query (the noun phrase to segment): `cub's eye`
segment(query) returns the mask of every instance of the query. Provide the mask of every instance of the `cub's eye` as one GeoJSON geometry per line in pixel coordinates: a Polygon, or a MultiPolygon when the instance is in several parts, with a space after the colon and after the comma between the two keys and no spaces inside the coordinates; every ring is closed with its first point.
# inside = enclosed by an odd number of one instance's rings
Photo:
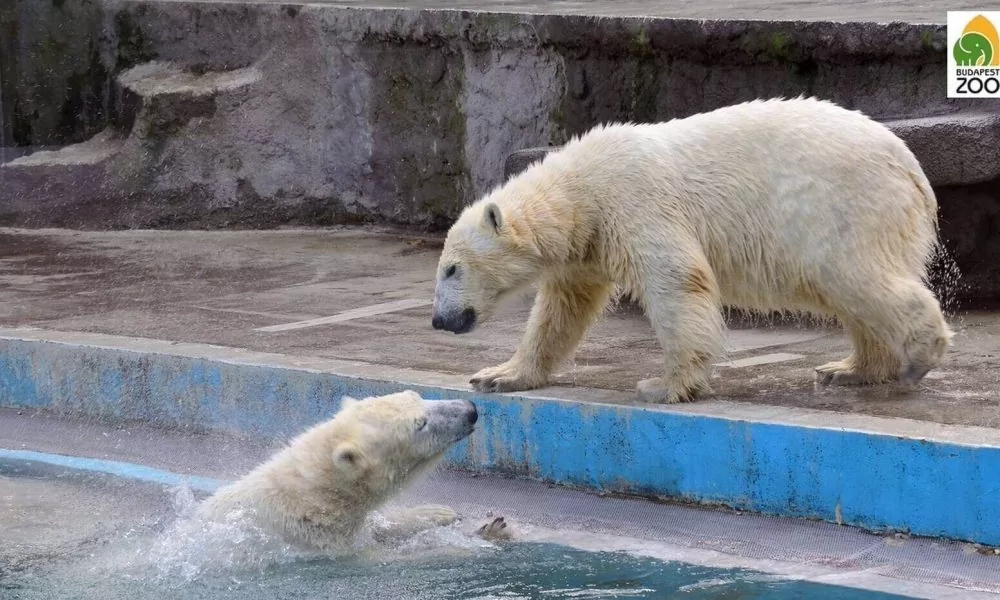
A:
{"type": "Polygon", "coordinates": [[[453,264],[449,266],[445,272],[445,278],[449,278],[453,277],[456,273],[457,269],[456,265],[453,264]]]}
{"type": "Polygon", "coordinates": [[[422,418],[417,420],[415,424],[416,428],[416,431],[421,431],[426,427],[427,423],[427,419],[426,418],[422,418]]]}

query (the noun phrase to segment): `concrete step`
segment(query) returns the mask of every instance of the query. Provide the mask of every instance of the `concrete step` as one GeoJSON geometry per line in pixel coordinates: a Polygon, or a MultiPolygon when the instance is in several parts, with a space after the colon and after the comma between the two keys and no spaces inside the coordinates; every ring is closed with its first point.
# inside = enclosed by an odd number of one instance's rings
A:
{"type": "MultiPolygon", "coordinates": [[[[146,222],[148,211],[153,210],[159,219],[167,218],[162,205],[152,209],[143,200],[153,194],[149,188],[150,182],[158,173],[168,179],[171,175],[169,154],[164,156],[162,140],[183,130],[209,130],[220,103],[238,105],[245,98],[246,90],[260,80],[260,72],[254,67],[222,71],[192,72],[167,61],[151,61],[126,70],[116,80],[121,109],[115,123],[87,141],[62,147],[38,149],[0,164],[0,180],[3,184],[0,223],[15,221],[26,226],[50,225],[76,227],[99,223],[106,227],[134,226],[146,222]]],[[[172,199],[175,212],[185,208],[172,199]]],[[[189,182],[190,174],[180,172],[179,177],[189,182]]],[[[186,201],[203,202],[203,197],[186,201]]],[[[188,152],[187,161],[196,159],[188,152]]]]}
{"type": "Polygon", "coordinates": [[[124,141],[112,128],[108,128],[87,141],[63,147],[39,149],[0,164],[0,198],[0,224],[15,221],[24,223],[73,224],[94,218],[107,198],[114,171],[112,164],[114,158],[119,155],[124,147],[124,141]]]}
{"type": "Polygon", "coordinates": [[[130,134],[140,139],[166,137],[215,117],[219,102],[224,102],[227,94],[234,93],[238,98],[245,97],[246,90],[261,80],[260,70],[252,66],[233,70],[193,72],[177,64],[163,61],[152,61],[128,69],[118,77],[118,84],[136,98],[127,101],[138,106],[130,134]]]}
{"type": "Polygon", "coordinates": [[[71,167],[82,166],[94,166],[101,165],[120,151],[123,145],[122,141],[112,130],[105,130],[87,141],[82,143],[58,148],[47,148],[39,149],[4,163],[3,168],[9,169],[8,173],[35,168],[71,167]]]}
{"type": "Polygon", "coordinates": [[[977,184],[995,179],[1000,175],[1000,155],[997,150],[1000,146],[1000,112],[970,111],[947,115],[886,121],[886,125],[905,141],[917,157],[934,187],[977,184]]]}

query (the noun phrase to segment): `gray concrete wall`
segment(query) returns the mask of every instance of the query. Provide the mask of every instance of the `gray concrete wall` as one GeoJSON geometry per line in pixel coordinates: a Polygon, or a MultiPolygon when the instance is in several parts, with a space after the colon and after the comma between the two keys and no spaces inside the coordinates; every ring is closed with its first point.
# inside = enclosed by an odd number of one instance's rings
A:
{"type": "MultiPolygon", "coordinates": [[[[99,21],[104,33],[69,50],[71,57],[89,51],[91,88],[104,90],[103,105],[114,102],[102,71],[115,73],[153,58],[196,74],[253,67],[260,75],[237,89],[213,90],[209,81],[169,90],[169,81],[139,98],[139,119],[172,124],[127,137],[124,153],[107,164],[112,178],[87,200],[109,210],[50,213],[43,220],[27,208],[51,205],[56,199],[5,197],[0,215],[5,222],[62,221],[67,225],[193,225],[217,222],[264,225],[291,220],[322,223],[366,220],[443,227],[460,207],[498,181],[506,154],[519,148],[561,142],[601,121],[669,119],[759,96],[813,93],[884,117],[941,114],[958,108],[944,97],[944,29],[938,26],[605,19],[566,15],[532,15],[356,9],[316,6],[166,2],[106,2],[98,6],[86,0],[65,0],[59,12],[66,27],[82,28],[77,39],[94,30],[87,23],[99,21]],[[101,14],[69,23],[72,4],[101,14]]],[[[96,124],[84,114],[78,129],[30,137],[30,143],[73,142],[96,124]]],[[[59,103],[51,94],[39,94],[29,102],[53,114],[59,103]]],[[[44,61],[29,53],[29,63],[41,70],[44,61]]],[[[42,89],[34,84],[18,84],[18,89],[42,89]]],[[[18,186],[26,194],[38,186],[30,184],[18,186]]]]}
{"type": "MultiPolygon", "coordinates": [[[[0,11],[1,22],[17,34],[3,37],[5,138],[21,145],[73,145],[104,129],[97,139],[53,153],[38,153],[0,167],[0,224],[82,227],[266,227],[280,224],[389,223],[437,229],[446,228],[464,205],[500,182],[506,155],[524,147],[556,145],[604,120],[667,120],[757,97],[814,93],[882,119],[947,118],[955,112],[996,110],[991,101],[951,101],[945,97],[945,30],[943,26],[863,23],[710,21],[350,8],[315,5],[90,0],[16,1],[0,11]]],[[[954,186],[958,221],[971,209],[980,220],[961,224],[971,258],[991,243],[1000,206],[990,143],[980,143],[962,164],[989,168],[945,168],[936,184],[954,186]]]]}

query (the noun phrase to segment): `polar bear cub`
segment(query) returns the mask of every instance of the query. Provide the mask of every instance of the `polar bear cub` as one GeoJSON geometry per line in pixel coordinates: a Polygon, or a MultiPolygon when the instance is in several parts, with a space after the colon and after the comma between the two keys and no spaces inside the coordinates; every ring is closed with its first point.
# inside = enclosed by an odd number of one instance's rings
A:
{"type": "MultiPolygon", "coordinates": [[[[336,416],[305,431],[279,452],[238,481],[220,488],[197,508],[197,518],[221,521],[238,509],[246,512],[256,526],[290,544],[311,550],[330,551],[346,548],[360,531],[369,515],[402,489],[433,467],[451,446],[473,433],[478,417],[476,407],[467,400],[427,401],[410,390],[361,400],[345,398],[336,416]]],[[[412,508],[388,516],[393,526],[382,533],[387,536],[406,536],[434,526],[450,524],[459,518],[449,507],[429,505],[412,508]]]]}
{"type": "Polygon", "coordinates": [[[508,362],[477,372],[470,382],[479,391],[506,392],[543,387],[553,370],[569,357],[616,288],[640,301],[664,352],[661,376],[637,382],[640,399],[653,402],[683,402],[709,390],[710,367],[722,348],[723,306],[753,310],[807,312],[840,318],[854,343],[851,356],[816,368],[818,380],[825,384],[870,384],[899,380],[913,384],[940,363],[952,336],[937,300],[926,285],[928,263],[937,247],[937,200],[920,165],[906,145],[886,127],[861,114],[816,98],[756,100],[664,123],[602,125],[564,145],[464,210],[448,232],[437,270],[432,325],[461,335],[489,318],[498,301],[517,288],[536,282],[540,285],[522,342],[508,362]]]}

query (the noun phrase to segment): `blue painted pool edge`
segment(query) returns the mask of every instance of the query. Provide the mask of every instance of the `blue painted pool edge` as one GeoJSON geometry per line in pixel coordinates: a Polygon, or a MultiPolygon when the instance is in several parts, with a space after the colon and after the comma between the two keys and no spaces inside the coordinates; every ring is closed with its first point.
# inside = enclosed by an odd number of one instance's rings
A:
{"type": "Polygon", "coordinates": [[[335,412],[341,397],[375,395],[411,387],[430,399],[467,398],[477,403],[481,417],[475,434],[448,453],[446,463],[461,468],[500,472],[597,490],[675,498],[779,515],[820,519],[877,530],[901,530],[914,534],[1000,545],[1000,447],[951,443],[840,429],[803,426],[701,415],[651,408],[527,397],[487,395],[459,389],[363,378],[310,370],[44,341],[1,339],[0,344],[0,406],[30,407],[171,426],[288,437],[335,412]]]}
{"type": "Polygon", "coordinates": [[[24,461],[64,467],[72,470],[94,472],[112,475],[123,478],[166,485],[171,487],[185,485],[194,490],[212,493],[219,487],[228,482],[209,478],[192,475],[185,475],[132,463],[24,450],[0,448],[0,460],[24,461]]]}

